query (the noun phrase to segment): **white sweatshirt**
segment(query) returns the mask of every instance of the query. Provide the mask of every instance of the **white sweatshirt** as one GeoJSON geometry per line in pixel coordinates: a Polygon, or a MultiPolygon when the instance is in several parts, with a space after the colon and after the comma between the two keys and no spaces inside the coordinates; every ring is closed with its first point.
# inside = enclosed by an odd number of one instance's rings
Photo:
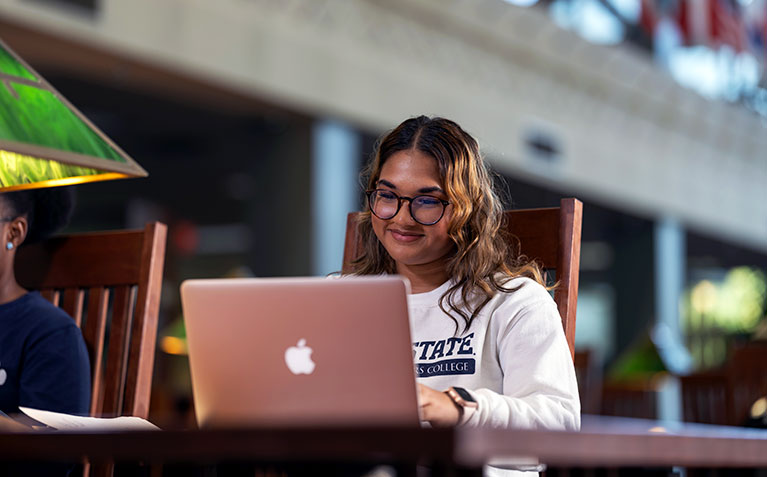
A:
{"type": "Polygon", "coordinates": [[[555,303],[545,288],[531,279],[515,278],[505,285],[506,290],[520,287],[515,291],[496,294],[475,319],[469,330],[462,332],[465,323],[459,316],[459,330],[457,334],[454,322],[439,307],[439,299],[449,286],[450,281],[429,292],[409,295],[409,307],[413,340],[413,351],[418,381],[441,392],[452,386],[464,387],[478,401],[478,410],[463,424],[508,427],[577,430],[580,426],[580,404],[573,363],[555,303]]]}

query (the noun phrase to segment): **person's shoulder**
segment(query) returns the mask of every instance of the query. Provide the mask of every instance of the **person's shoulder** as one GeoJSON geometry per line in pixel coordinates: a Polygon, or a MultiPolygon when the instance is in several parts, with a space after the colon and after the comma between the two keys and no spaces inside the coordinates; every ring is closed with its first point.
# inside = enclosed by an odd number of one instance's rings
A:
{"type": "Polygon", "coordinates": [[[493,299],[494,303],[492,314],[492,322],[499,330],[506,326],[532,326],[536,328],[544,327],[548,329],[554,329],[554,324],[559,322],[557,307],[550,292],[541,284],[533,279],[525,277],[508,277],[505,282],[501,282],[504,291],[498,292],[493,299]]]}
{"type": "Polygon", "coordinates": [[[35,327],[40,333],[52,332],[63,329],[73,328],[77,328],[77,326],[72,318],[60,308],[55,306],[36,292],[29,292],[27,301],[24,312],[25,318],[31,326],[35,327]]]}
{"type": "Polygon", "coordinates": [[[525,306],[538,303],[542,304],[549,303],[553,303],[553,299],[549,291],[542,285],[538,282],[528,277],[498,277],[504,292],[498,293],[500,301],[512,303],[517,306],[525,306]]]}

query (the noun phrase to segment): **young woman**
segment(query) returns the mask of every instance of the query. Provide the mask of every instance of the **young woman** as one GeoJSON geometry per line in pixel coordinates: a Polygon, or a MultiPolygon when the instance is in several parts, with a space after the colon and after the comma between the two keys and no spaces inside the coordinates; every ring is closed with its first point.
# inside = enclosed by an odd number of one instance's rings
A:
{"type": "Polygon", "coordinates": [[[17,413],[19,406],[76,414],[87,414],[89,409],[90,391],[90,372],[88,354],[80,331],[73,319],[35,292],[28,292],[17,283],[14,271],[15,252],[22,244],[40,240],[59,229],[68,221],[73,202],[70,190],[56,188],[0,194],[0,311],[0,410],[6,413],[17,413]]]}
{"type": "Polygon", "coordinates": [[[411,281],[409,304],[422,417],[433,425],[484,425],[506,427],[577,429],[580,424],[580,406],[573,364],[555,304],[545,287],[539,267],[511,254],[504,235],[502,206],[475,140],[453,121],[423,116],[406,120],[381,139],[374,158],[366,171],[368,206],[359,224],[365,251],[354,263],[356,274],[400,274],[411,281]]]}

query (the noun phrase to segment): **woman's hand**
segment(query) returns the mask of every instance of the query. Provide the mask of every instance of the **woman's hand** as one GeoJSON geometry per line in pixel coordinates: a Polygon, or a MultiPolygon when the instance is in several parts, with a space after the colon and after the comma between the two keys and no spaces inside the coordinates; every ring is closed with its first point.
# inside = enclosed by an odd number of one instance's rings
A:
{"type": "Polygon", "coordinates": [[[422,419],[429,422],[432,426],[439,427],[455,426],[458,422],[460,417],[459,409],[452,399],[446,394],[419,383],[418,385],[419,401],[419,405],[422,419]]]}

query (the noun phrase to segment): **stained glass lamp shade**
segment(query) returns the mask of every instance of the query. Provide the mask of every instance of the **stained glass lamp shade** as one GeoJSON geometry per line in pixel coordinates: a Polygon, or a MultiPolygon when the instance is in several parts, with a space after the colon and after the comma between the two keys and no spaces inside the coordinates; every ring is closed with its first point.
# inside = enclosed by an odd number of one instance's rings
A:
{"type": "Polygon", "coordinates": [[[33,188],[47,187],[121,178],[148,176],[146,172],[86,118],[0,40],[0,192],[33,188]]]}

